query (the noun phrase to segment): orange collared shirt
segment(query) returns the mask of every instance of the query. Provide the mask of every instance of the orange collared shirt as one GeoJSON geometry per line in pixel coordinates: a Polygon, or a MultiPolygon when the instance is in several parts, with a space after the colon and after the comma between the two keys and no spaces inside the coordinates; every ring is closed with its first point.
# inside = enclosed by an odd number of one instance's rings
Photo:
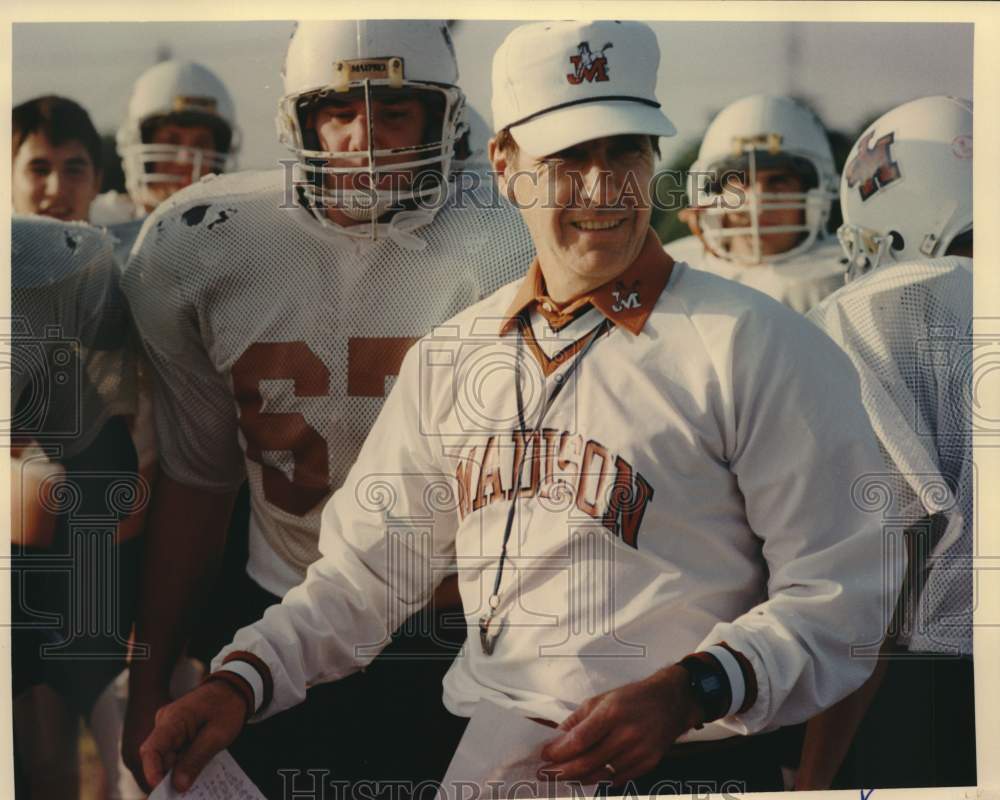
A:
{"type": "Polygon", "coordinates": [[[521,313],[534,307],[544,316],[553,330],[559,330],[590,306],[595,307],[610,321],[636,335],[640,332],[669,279],[674,261],[664,250],[655,232],[649,228],[642,248],[638,256],[621,274],[561,307],[547,296],[544,278],[537,255],[532,263],[504,317],[499,335],[505,335],[514,328],[521,313]]]}

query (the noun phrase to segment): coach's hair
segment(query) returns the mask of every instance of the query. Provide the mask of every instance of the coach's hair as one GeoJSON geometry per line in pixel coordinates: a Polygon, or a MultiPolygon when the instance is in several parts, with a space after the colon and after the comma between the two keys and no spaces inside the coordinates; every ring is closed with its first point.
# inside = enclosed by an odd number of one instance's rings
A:
{"type": "MultiPolygon", "coordinates": [[[[509,155],[513,155],[518,152],[519,147],[508,126],[496,134],[496,148],[509,155]]],[[[649,137],[651,148],[658,159],[660,156],[659,141],[659,137],[651,134],[649,137]]]]}
{"type": "Polygon", "coordinates": [[[54,147],[74,141],[80,142],[88,153],[96,172],[102,169],[102,151],[100,137],[86,110],[74,101],[60,96],[50,95],[32,99],[12,108],[12,161],[26,139],[34,133],[42,133],[54,147]]]}

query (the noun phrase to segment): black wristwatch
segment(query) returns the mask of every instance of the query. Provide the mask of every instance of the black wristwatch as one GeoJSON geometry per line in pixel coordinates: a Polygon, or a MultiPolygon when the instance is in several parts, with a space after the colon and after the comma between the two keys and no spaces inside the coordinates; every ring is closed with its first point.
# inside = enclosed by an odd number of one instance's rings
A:
{"type": "Polygon", "coordinates": [[[709,653],[700,654],[687,656],[678,663],[687,670],[689,677],[689,685],[693,692],[696,700],[703,713],[703,724],[726,716],[732,701],[732,691],[727,674],[719,661],[709,653]]]}

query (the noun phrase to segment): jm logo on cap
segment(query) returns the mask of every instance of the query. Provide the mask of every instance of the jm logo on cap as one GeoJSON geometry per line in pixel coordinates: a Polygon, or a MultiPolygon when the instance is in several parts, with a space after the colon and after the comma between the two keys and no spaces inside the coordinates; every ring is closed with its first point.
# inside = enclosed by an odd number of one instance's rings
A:
{"type": "Polygon", "coordinates": [[[544,156],[591,139],[624,134],[675,135],[676,129],[663,112],[655,94],[660,55],[655,33],[644,23],[604,21],[537,22],[514,29],[493,56],[492,105],[495,132],[508,128],[521,148],[534,156],[544,156]]]}

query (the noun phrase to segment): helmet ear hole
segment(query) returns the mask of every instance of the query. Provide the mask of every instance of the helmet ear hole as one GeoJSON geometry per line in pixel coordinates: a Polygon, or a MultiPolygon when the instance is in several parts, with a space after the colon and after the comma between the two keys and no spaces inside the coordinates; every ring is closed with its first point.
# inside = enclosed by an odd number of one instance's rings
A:
{"type": "Polygon", "coordinates": [[[892,250],[897,251],[902,251],[905,247],[905,241],[902,235],[897,231],[893,230],[890,231],[891,245],[892,250]]]}
{"type": "Polygon", "coordinates": [[[464,161],[470,158],[472,154],[472,148],[470,142],[470,138],[471,130],[467,129],[455,143],[454,154],[454,158],[460,161],[464,161]]]}

